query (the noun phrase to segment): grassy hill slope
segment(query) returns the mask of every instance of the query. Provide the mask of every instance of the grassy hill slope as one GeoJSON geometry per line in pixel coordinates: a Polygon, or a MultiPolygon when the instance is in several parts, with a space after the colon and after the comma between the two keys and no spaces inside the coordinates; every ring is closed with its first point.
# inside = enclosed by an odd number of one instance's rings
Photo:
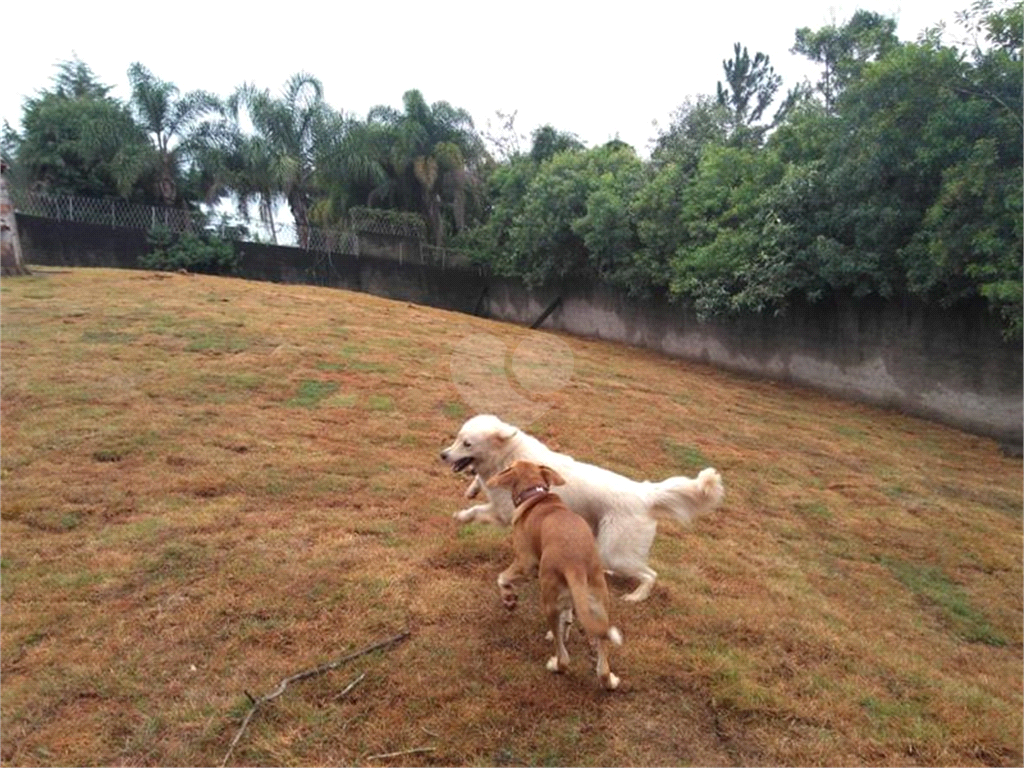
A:
{"type": "MultiPolygon", "coordinates": [[[[206,277],[103,270],[73,270],[4,281],[0,287],[0,480],[0,710],[0,756],[5,764],[220,765],[253,697],[269,694],[281,680],[408,628],[406,641],[292,685],[257,713],[232,754],[230,764],[297,765],[1022,764],[1022,469],[989,441],[931,423],[616,345],[559,336],[344,291],[206,277]],[[507,531],[453,523],[466,482],[439,462],[437,452],[481,403],[463,401],[451,366],[474,336],[513,352],[523,340],[552,339],[571,350],[571,374],[542,396],[534,423],[520,424],[554,447],[637,478],[656,479],[715,465],[728,488],[724,508],[688,528],[662,522],[650,562],[661,575],[651,600],[636,606],[616,600],[612,616],[627,641],[611,658],[623,690],[600,691],[582,638],[573,637],[571,672],[551,676],[534,584],[522,588],[519,610],[509,615],[500,605],[494,578],[511,557],[507,531]]],[[[542,390],[544,355],[524,364],[542,390]]],[[[612,582],[616,598],[633,585],[612,582]]],[[[499,365],[489,380],[507,381],[499,365]]]]}

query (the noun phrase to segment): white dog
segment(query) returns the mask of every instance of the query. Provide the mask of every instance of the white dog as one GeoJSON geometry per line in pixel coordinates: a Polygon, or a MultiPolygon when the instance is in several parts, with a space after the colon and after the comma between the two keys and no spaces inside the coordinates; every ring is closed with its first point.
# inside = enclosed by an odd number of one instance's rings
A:
{"type": "Polygon", "coordinates": [[[487,487],[486,482],[518,459],[551,467],[566,481],[558,492],[566,504],[589,523],[595,534],[601,559],[607,569],[617,574],[638,579],[640,585],[623,599],[638,602],[647,598],[658,574],[646,564],[657,526],[653,513],[664,510],[683,523],[716,508],[725,496],[720,474],[713,467],[702,470],[695,479],[679,476],[659,482],[638,482],[603,468],[574,460],[571,456],[553,451],[535,438],[491,415],[477,415],[463,425],[451,446],[441,452],[441,458],[458,472],[471,467],[477,475],[465,494],[471,499],[482,489],[488,496],[488,502],[455,512],[454,519],[464,522],[476,520],[508,526],[515,510],[507,489],[487,487]]]}

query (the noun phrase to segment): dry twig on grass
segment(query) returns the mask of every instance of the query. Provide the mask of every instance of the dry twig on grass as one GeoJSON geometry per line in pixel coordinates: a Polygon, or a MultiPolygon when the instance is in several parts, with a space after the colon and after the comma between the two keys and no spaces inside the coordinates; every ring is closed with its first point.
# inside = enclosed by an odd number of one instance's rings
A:
{"type": "MultiPolygon", "coordinates": [[[[261,705],[270,701],[281,695],[290,683],[322,674],[333,670],[350,661],[379,649],[394,645],[406,639],[410,633],[406,630],[392,637],[385,639],[333,661],[295,674],[282,680],[273,692],[255,700],[247,691],[246,696],[253,702],[238,731],[233,739],[221,764],[222,768],[226,765],[251,720],[261,705]]],[[[349,684],[335,699],[340,699],[354,688],[365,677],[364,673],[349,684]]]]}
{"type": "Polygon", "coordinates": [[[384,759],[400,756],[422,753],[426,753],[435,751],[435,748],[416,748],[394,752],[371,755],[363,759],[367,760],[384,759]]]}

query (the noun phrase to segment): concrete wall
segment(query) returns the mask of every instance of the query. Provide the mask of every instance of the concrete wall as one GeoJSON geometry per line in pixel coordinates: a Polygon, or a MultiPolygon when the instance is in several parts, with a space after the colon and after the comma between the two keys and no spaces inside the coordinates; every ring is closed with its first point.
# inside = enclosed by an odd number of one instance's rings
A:
{"type": "MultiPolygon", "coordinates": [[[[999,323],[979,300],[943,310],[910,300],[843,300],[796,307],[783,318],[752,316],[701,323],[690,310],[662,301],[633,301],[607,287],[578,285],[529,291],[520,282],[489,277],[472,268],[446,268],[421,263],[413,243],[397,238],[390,246],[379,236],[357,257],[319,254],[288,247],[238,243],[242,278],[288,283],[310,283],[361,291],[385,297],[470,313],[526,325],[534,322],[557,297],[562,299],[542,327],[654,349],[676,357],[702,361],[736,372],[797,383],[848,399],[891,407],[1020,446],[1024,422],[1024,359],[1021,345],[1002,342],[999,323]]],[[[148,251],[145,232],[19,216],[18,221],[26,262],[38,265],[136,267],[138,256],[148,251]]]]}
{"type": "Polygon", "coordinates": [[[491,281],[488,312],[498,318],[524,324],[535,320],[560,294],[562,301],[546,320],[544,327],[651,348],[679,358],[702,361],[736,372],[797,383],[845,398],[895,408],[1020,446],[1024,419],[1024,359],[1021,345],[1003,342],[1000,323],[979,300],[944,310],[911,300],[847,299],[796,307],[782,318],[753,316],[699,323],[692,311],[657,299],[637,303],[604,286],[574,286],[563,292],[553,289],[525,292],[521,285],[508,281],[491,281]]]}

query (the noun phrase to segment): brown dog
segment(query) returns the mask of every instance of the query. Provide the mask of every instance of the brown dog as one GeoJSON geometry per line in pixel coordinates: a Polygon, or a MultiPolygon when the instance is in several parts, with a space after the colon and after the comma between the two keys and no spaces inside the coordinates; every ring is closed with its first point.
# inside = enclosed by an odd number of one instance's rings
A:
{"type": "Polygon", "coordinates": [[[574,609],[587,634],[597,646],[597,673],[604,687],[610,690],[619,686],[619,678],[610,672],[607,650],[608,640],[620,646],[623,639],[618,629],[611,625],[608,616],[609,594],[594,536],[586,521],[568,508],[557,495],[549,491],[551,485],[564,485],[564,480],[552,468],[518,460],[491,479],[486,485],[493,488],[505,488],[511,493],[515,507],[512,519],[514,562],[497,577],[503,603],[509,610],[516,606],[517,598],[513,588],[514,582],[538,570],[541,604],[556,645],[556,653],[546,664],[551,672],[560,672],[567,668],[570,659],[565,644],[574,609]]]}

